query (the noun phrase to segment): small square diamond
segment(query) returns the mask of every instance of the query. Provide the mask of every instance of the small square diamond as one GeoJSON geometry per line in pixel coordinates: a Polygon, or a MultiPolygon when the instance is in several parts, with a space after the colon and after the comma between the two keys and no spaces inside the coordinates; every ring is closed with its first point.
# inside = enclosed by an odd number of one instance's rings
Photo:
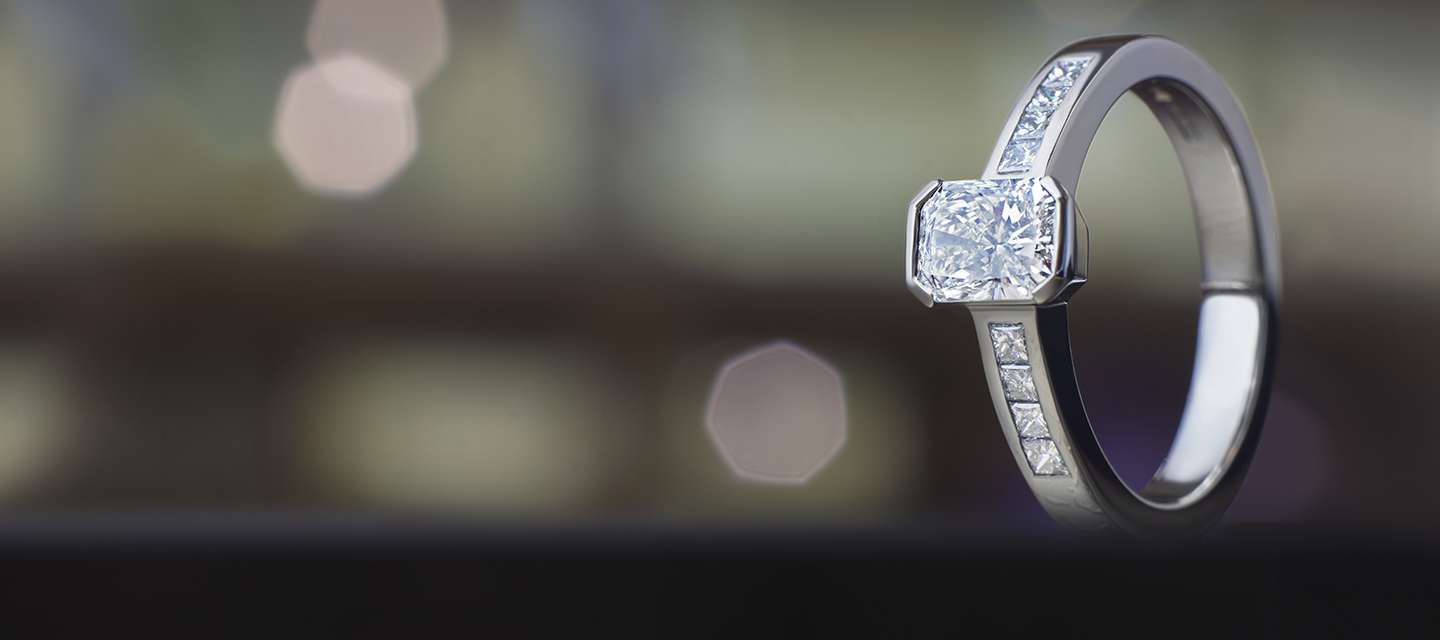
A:
{"type": "Polygon", "coordinates": [[[1012,139],[1008,144],[1002,155],[999,167],[999,172],[1006,173],[1025,171],[1029,170],[1038,151],[1041,141],[1037,139],[1024,140],[1020,139],[1012,139]]]}
{"type": "Polygon", "coordinates": [[[1024,328],[1019,324],[1001,324],[993,323],[989,325],[993,348],[997,361],[1001,364],[1028,364],[1028,356],[1024,328]]]}
{"type": "Polygon", "coordinates": [[[1040,404],[1017,402],[1010,405],[1014,423],[1021,438],[1032,439],[1049,438],[1050,434],[1040,404]]]}
{"type": "Polygon", "coordinates": [[[1000,376],[1005,395],[1008,400],[1034,402],[1038,401],[1038,393],[1029,366],[1021,365],[1001,365],[1000,370],[1000,376]]]}
{"type": "Polygon", "coordinates": [[[1091,62],[1092,58],[1088,57],[1081,57],[1079,58],[1070,58],[1062,59],[1056,62],[1055,67],[1067,76],[1070,83],[1074,82],[1091,62]]]}
{"type": "Polygon", "coordinates": [[[1035,475],[1044,476],[1069,476],[1068,468],[1060,454],[1058,448],[1053,440],[1042,439],[1040,440],[1026,440],[1021,443],[1029,465],[1035,475]]]}
{"type": "Polygon", "coordinates": [[[1049,69],[1042,80],[1042,85],[1067,89],[1071,86],[1078,75],[1078,72],[1073,75],[1066,70],[1074,66],[1057,63],[1049,69]]]}
{"type": "Polygon", "coordinates": [[[1016,139],[1031,139],[1043,137],[1050,117],[1053,112],[1053,108],[1037,105],[1033,100],[1023,111],[1015,127],[1012,137],[1016,139]]]}
{"type": "Polygon", "coordinates": [[[1040,84],[1036,89],[1029,103],[1030,107],[1045,109],[1051,111],[1056,110],[1065,99],[1070,89],[1069,85],[1040,84]]]}

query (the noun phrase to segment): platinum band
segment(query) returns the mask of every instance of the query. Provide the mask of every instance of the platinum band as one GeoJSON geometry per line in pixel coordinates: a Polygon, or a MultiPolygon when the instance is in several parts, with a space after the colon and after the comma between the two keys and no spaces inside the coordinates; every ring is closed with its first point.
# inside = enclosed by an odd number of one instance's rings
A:
{"type": "Polygon", "coordinates": [[[1149,535],[1194,534],[1218,522],[1237,492],[1260,435],[1273,365],[1280,285],[1277,223],[1271,193],[1255,141],[1238,102],[1219,75],[1196,55],[1166,38],[1127,35],[1082,41],[1057,52],[1030,84],[1010,117],[982,178],[1050,178],[1064,194],[1074,194],[1089,146],[1108,110],[1129,90],[1142,99],[1163,126],[1180,159],[1196,215],[1203,279],[1196,358],[1186,407],[1169,454],[1146,487],[1132,492],[1109,464],[1091,426],[1076,379],[1069,337],[1068,299],[1083,282],[1087,234],[1078,212],[1060,233],[1079,265],[1063,288],[1029,303],[967,302],[975,322],[994,407],[1017,462],[1044,508],[1058,521],[1077,528],[1149,535]],[[1047,77],[1064,80],[1066,71],[1074,84],[1058,96],[1041,92],[1047,77]],[[1036,131],[1036,102],[1049,112],[1036,131]]]}

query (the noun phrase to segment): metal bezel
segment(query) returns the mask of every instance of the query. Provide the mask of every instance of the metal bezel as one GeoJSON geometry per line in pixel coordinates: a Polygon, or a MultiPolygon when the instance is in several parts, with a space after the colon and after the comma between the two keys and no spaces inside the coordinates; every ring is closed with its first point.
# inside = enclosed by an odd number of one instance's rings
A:
{"type": "MultiPolygon", "coordinates": [[[[961,305],[973,307],[1032,305],[1045,305],[1067,300],[1087,281],[1088,265],[1088,228],[1072,200],[1062,187],[1051,176],[1040,177],[1040,186],[1056,199],[1058,218],[1057,231],[1058,237],[1056,263],[1052,275],[1034,288],[1031,298],[1023,300],[938,302],[943,305],[961,305]]],[[[944,184],[940,179],[926,184],[911,201],[907,211],[906,256],[905,270],[907,287],[926,307],[933,307],[937,302],[931,294],[923,289],[916,278],[918,227],[921,209],[944,184]]],[[[983,180],[1011,180],[1028,179],[1022,177],[984,178],[983,180]]]]}
{"type": "Polygon", "coordinates": [[[927,307],[933,307],[935,303],[932,295],[921,287],[915,277],[916,259],[916,245],[918,238],[919,210],[939,189],[942,185],[942,180],[936,179],[924,185],[921,189],[910,201],[907,212],[905,267],[905,276],[907,288],[916,296],[919,301],[927,307]]]}

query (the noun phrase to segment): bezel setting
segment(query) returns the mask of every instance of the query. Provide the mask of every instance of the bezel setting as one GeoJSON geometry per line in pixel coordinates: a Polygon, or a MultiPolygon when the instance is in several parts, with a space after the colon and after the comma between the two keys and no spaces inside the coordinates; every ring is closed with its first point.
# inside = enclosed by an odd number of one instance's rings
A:
{"type": "Polygon", "coordinates": [[[1046,176],[1039,178],[997,178],[968,182],[991,183],[1007,183],[1019,180],[1036,180],[1041,189],[1054,199],[1056,211],[1053,265],[1050,275],[1030,288],[1030,297],[1009,299],[948,300],[939,298],[921,282],[919,268],[922,213],[925,207],[948,182],[961,182],[935,180],[926,184],[911,201],[907,210],[906,275],[907,288],[927,307],[937,303],[971,305],[1025,305],[1048,304],[1065,300],[1086,281],[1085,274],[1088,267],[1088,232],[1084,222],[1070,197],[1053,178],[1046,176]]]}

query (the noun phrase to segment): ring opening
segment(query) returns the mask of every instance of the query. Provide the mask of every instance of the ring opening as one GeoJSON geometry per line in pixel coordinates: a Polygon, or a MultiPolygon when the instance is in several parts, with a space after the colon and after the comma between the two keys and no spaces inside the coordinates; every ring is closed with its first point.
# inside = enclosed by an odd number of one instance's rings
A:
{"type": "Polygon", "coordinates": [[[1192,89],[1172,79],[1149,79],[1130,88],[1161,123],[1177,155],[1188,187],[1197,230],[1202,283],[1194,362],[1184,409],[1167,455],[1142,489],[1126,486],[1140,500],[1158,509],[1181,509],[1202,499],[1228,469],[1244,440],[1254,406],[1265,355],[1270,310],[1256,271],[1258,245],[1248,193],[1227,133],[1206,103],[1192,89]]]}

